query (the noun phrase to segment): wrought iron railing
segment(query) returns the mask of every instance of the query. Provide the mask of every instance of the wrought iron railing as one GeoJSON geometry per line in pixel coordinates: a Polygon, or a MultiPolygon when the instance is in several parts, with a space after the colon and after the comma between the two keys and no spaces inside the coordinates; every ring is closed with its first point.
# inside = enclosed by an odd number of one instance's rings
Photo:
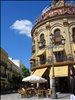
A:
{"type": "Polygon", "coordinates": [[[13,72],[16,74],[20,75],[20,72],[18,72],[14,69],[12,69],[12,73],[13,72]]]}
{"type": "Polygon", "coordinates": [[[7,75],[3,73],[0,73],[0,77],[7,78],[7,75]]]}
{"type": "MultiPolygon", "coordinates": [[[[51,64],[52,62],[52,58],[50,56],[48,59],[44,60],[36,60],[35,62],[31,63],[31,68],[37,66],[45,64],[51,64]]],[[[61,58],[61,59],[59,58],[55,59],[54,57],[54,63],[58,62],[71,61],[75,61],[75,55],[73,56],[68,55],[66,56],[61,58]]]]}
{"type": "Polygon", "coordinates": [[[0,65],[5,66],[3,67],[7,68],[7,64],[3,61],[0,60],[0,65]]]}

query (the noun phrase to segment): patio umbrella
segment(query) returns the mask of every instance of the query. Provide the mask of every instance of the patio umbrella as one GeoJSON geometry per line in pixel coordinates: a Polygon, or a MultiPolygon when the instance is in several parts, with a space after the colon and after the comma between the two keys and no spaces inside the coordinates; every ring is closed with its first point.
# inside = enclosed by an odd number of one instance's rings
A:
{"type": "Polygon", "coordinates": [[[22,79],[22,81],[26,82],[37,83],[44,83],[48,81],[44,78],[37,76],[33,74],[34,75],[31,75],[27,77],[22,79]]]}

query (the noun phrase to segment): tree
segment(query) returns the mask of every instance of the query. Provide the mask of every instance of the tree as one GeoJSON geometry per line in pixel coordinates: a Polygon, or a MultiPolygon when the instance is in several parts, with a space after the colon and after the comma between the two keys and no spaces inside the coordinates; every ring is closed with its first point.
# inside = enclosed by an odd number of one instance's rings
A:
{"type": "Polygon", "coordinates": [[[30,75],[29,69],[25,67],[23,67],[22,70],[22,76],[25,77],[26,77],[30,75]]]}
{"type": "MultiPolygon", "coordinates": [[[[30,75],[29,69],[25,67],[24,67],[20,70],[22,70],[22,78],[24,78],[30,75]]],[[[28,82],[24,83],[26,82],[23,82],[25,86],[26,87],[30,86],[30,83],[28,82]]]]}
{"type": "MultiPolygon", "coordinates": [[[[14,89],[16,89],[20,88],[21,85],[23,85],[22,79],[25,77],[29,76],[30,74],[29,69],[24,66],[23,66],[21,70],[21,75],[17,76],[13,75],[12,80],[12,85],[14,89]]],[[[24,82],[25,85],[29,86],[29,83],[27,81],[26,85],[24,82]]]]}

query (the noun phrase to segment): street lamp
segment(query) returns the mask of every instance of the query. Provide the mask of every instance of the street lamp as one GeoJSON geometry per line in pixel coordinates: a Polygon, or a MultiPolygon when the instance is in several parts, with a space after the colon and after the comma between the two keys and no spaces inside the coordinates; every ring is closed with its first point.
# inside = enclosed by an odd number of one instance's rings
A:
{"type": "Polygon", "coordinates": [[[52,33],[50,35],[51,42],[52,54],[52,93],[51,97],[52,99],[56,99],[57,98],[56,89],[55,79],[54,72],[54,64],[53,53],[53,49],[54,41],[54,37],[52,33]]]}
{"type": "MultiPolygon", "coordinates": [[[[51,42],[52,54],[52,93],[51,98],[53,99],[57,99],[56,88],[55,80],[54,69],[54,64],[53,53],[54,41],[54,37],[52,33],[50,35],[51,42]]],[[[64,46],[65,43],[65,39],[63,37],[61,41],[64,46]]]]}
{"type": "MultiPolygon", "coordinates": [[[[55,80],[54,69],[54,63],[53,54],[54,42],[54,36],[51,32],[50,37],[51,43],[50,44],[52,45],[48,46],[52,49],[52,93],[51,98],[53,99],[57,99],[56,88],[55,80]]],[[[65,40],[62,36],[61,42],[63,46],[65,44],[65,40]]],[[[42,45],[42,41],[39,41],[38,43],[40,48],[42,45]]]]}

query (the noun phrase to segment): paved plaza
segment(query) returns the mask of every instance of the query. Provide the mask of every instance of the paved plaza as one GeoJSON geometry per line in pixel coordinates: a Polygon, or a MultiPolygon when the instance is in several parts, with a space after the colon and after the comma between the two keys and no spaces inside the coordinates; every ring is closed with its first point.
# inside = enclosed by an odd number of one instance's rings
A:
{"type": "MultiPolygon", "coordinates": [[[[12,93],[10,94],[5,94],[1,95],[1,100],[55,100],[57,99],[45,98],[39,98],[35,97],[25,98],[21,98],[20,94],[16,93],[12,93]]],[[[70,100],[70,94],[68,94],[62,93],[64,94],[58,93],[58,99],[56,100],[70,100]]]]}

